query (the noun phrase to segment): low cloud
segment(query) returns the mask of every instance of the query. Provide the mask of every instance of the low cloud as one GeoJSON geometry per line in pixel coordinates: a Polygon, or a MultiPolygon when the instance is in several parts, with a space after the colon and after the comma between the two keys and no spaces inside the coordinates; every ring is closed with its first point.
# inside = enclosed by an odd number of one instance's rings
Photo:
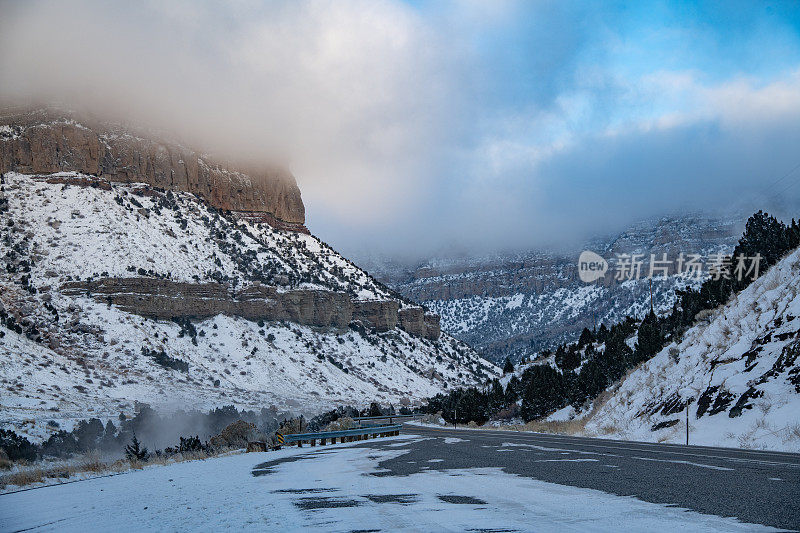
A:
{"type": "Polygon", "coordinates": [[[444,248],[484,250],[558,244],[596,232],[616,229],[637,218],[688,209],[747,209],[779,204],[788,212],[798,205],[798,175],[773,183],[796,165],[800,133],[800,58],[796,34],[780,13],[753,7],[753,13],[720,22],[712,12],[649,31],[660,19],[636,11],[607,6],[576,7],[567,3],[535,4],[513,2],[412,4],[392,1],[297,2],[160,2],[40,1],[0,3],[0,97],[53,101],[163,130],[201,149],[254,162],[282,162],[294,172],[303,191],[311,230],[347,252],[375,251],[420,256],[444,248]],[[729,32],[728,23],[756,29],[729,32]]]}
{"type": "Polygon", "coordinates": [[[420,191],[424,162],[445,133],[457,76],[446,65],[458,63],[442,56],[448,49],[412,9],[399,3],[364,1],[336,2],[240,2],[229,5],[192,2],[147,2],[131,3],[34,1],[22,4],[5,3],[0,31],[0,90],[5,97],[61,102],[107,116],[165,130],[203,148],[237,158],[281,160],[293,169],[307,197],[337,216],[365,221],[391,212],[420,191]]]}

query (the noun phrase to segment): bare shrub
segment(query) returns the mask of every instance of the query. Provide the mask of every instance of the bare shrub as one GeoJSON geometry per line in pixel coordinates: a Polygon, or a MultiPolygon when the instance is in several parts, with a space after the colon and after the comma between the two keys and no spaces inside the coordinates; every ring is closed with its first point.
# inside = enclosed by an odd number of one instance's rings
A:
{"type": "MultiPolygon", "coordinates": [[[[0,490],[10,486],[22,487],[38,483],[48,483],[48,480],[67,480],[79,474],[87,474],[105,475],[141,469],[148,465],[157,464],[163,465],[192,460],[200,460],[233,452],[227,449],[222,451],[217,450],[209,451],[202,450],[173,455],[152,456],[147,461],[143,461],[122,459],[107,463],[103,462],[96,452],[90,452],[75,462],[54,464],[49,466],[20,464],[18,471],[0,476],[0,490]]],[[[95,477],[90,475],[84,477],[95,477]]]]}
{"type": "Polygon", "coordinates": [[[785,432],[786,436],[785,440],[788,441],[800,440],[800,423],[794,424],[787,427],[785,432]]]}
{"type": "Polygon", "coordinates": [[[353,429],[356,425],[352,418],[348,417],[342,417],[330,423],[325,427],[326,431],[339,431],[353,429]]]}
{"type": "Polygon", "coordinates": [[[680,353],[677,347],[673,346],[668,349],[669,356],[673,363],[677,364],[679,361],[680,353]]]}
{"type": "Polygon", "coordinates": [[[695,321],[698,322],[706,322],[706,323],[710,322],[712,317],[714,314],[714,309],[705,309],[698,312],[695,316],[695,321]]]}
{"type": "Polygon", "coordinates": [[[262,441],[266,440],[266,436],[261,433],[254,424],[242,420],[238,420],[225,427],[220,434],[215,436],[210,439],[210,444],[217,449],[244,448],[251,441],[262,441]]]}
{"type": "Polygon", "coordinates": [[[422,417],[421,421],[424,423],[435,424],[439,424],[442,417],[442,411],[432,414],[427,414],[422,417]]]}

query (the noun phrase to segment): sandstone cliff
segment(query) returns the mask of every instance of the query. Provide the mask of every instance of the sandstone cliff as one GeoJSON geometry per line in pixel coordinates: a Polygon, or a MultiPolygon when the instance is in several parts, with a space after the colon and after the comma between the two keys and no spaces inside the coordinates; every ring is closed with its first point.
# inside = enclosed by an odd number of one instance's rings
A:
{"type": "Polygon", "coordinates": [[[440,336],[439,317],[425,313],[422,308],[412,307],[400,308],[396,300],[374,301],[352,300],[346,293],[317,290],[301,290],[279,291],[275,288],[256,283],[234,292],[224,285],[217,283],[184,283],[155,278],[133,277],[129,278],[106,278],[95,281],[72,281],[62,284],[59,291],[70,296],[88,294],[98,301],[115,305],[124,311],[151,318],[187,318],[202,319],[222,314],[242,317],[250,320],[287,321],[309,326],[345,328],[354,320],[376,331],[384,332],[398,327],[413,335],[438,340],[440,336]]]}
{"type": "Polygon", "coordinates": [[[287,171],[275,168],[244,172],[174,143],[142,138],[118,127],[91,121],[80,122],[68,114],[42,110],[21,112],[0,112],[0,174],[10,171],[31,174],[47,174],[65,171],[79,172],[111,181],[127,183],[140,182],[164,189],[186,191],[203,198],[214,207],[261,218],[284,229],[304,231],[305,214],[300,192],[292,175],[287,171]]]}

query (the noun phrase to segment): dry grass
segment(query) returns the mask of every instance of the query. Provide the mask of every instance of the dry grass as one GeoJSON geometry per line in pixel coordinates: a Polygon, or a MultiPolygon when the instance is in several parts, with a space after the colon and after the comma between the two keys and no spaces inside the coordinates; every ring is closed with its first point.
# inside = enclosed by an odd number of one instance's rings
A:
{"type": "Polygon", "coordinates": [[[612,424],[607,424],[600,427],[599,431],[601,435],[610,435],[615,434],[619,432],[619,429],[616,425],[612,424]]]}
{"type": "Polygon", "coordinates": [[[586,424],[586,419],[577,419],[566,421],[532,421],[528,422],[523,425],[502,425],[496,428],[492,427],[491,429],[497,429],[515,431],[526,431],[542,433],[548,433],[564,435],[576,435],[582,432],[586,424]]]}
{"type": "Polygon", "coordinates": [[[34,484],[47,482],[53,480],[67,480],[78,475],[90,474],[84,477],[95,477],[91,475],[106,475],[125,472],[131,470],[138,470],[151,465],[166,465],[181,462],[206,459],[231,453],[238,450],[227,448],[210,452],[198,451],[166,456],[152,456],[145,462],[122,459],[104,462],[96,452],[89,452],[74,462],[52,465],[17,463],[18,471],[0,476],[0,489],[4,489],[9,486],[23,487],[34,484]]]}
{"type": "Polygon", "coordinates": [[[0,470],[8,470],[12,468],[12,463],[9,459],[4,449],[0,447],[0,470]]]}

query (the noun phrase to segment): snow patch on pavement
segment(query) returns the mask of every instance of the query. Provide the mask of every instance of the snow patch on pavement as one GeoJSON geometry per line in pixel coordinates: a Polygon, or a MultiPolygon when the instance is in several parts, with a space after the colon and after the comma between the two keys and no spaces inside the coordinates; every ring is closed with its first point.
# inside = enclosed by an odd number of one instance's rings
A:
{"type": "Polygon", "coordinates": [[[527,530],[535,523],[538,531],[562,531],[566,528],[584,531],[650,531],[687,530],[701,532],[771,530],[765,527],[742,523],[734,519],[713,516],[587,489],[559,485],[508,474],[497,468],[478,468],[421,472],[405,476],[380,475],[379,463],[405,454],[401,449],[350,447],[343,445],[320,451],[290,449],[269,453],[254,453],[150,468],[126,474],[0,496],[0,531],[53,527],[62,531],[125,530],[257,530],[275,526],[288,531],[312,530],[343,531],[366,529],[430,531],[479,529],[483,528],[527,530]]]}

